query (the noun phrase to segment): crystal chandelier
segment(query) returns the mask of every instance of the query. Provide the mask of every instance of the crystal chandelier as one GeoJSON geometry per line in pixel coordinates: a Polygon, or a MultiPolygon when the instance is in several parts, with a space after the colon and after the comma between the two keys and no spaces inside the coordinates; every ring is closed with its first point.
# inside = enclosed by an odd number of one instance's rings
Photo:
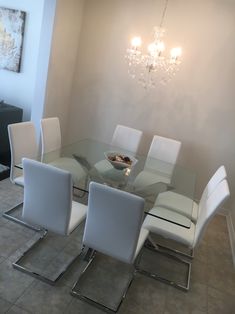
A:
{"type": "Polygon", "coordinates": [[[131,48],[127,49],[126,59],[129,67],[128,72],[131,77],[136,80],[145,88],[152,88],[156,87],[159,83],[164,85],[171,80],[179,69],[181,61],[181,57],[182,51],[181,47],[172,48],[169,54],[165,54],[165,45],[163,39],[165,31],[162,27],[168,4],[168,0],[166,0],[159,27],[154,27],[154,37],[153,42],[148,45],[147,50],[147,54],[140,50],[142,43],[141,37],[136,37],[132,38],[131,43],[131,48]]]}

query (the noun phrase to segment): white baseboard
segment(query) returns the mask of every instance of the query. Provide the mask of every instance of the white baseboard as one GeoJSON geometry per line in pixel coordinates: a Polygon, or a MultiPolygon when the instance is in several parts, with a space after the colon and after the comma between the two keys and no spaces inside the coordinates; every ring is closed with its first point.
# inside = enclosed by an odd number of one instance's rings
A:
{"type": "Polygon", "coordinates": [[[232,257],[234,266],[235,268],[235,230],[232,218],[230,211],[226,216],[227,223],[229,235],[230,242],[232,254],[232,257]]]}

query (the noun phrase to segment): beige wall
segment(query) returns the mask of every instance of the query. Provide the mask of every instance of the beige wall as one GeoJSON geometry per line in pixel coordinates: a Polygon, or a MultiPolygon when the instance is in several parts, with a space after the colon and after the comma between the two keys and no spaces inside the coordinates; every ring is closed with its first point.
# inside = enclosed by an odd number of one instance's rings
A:
{"type": "Polygon", "coordinates": [[[141,151],[147,151],[153,134],[157,134],[181,140],[183,144],[180,159],[180,163],[197,171],[197,196],[199,196],[205,183],[219,165],[224,164],[228,171],[232,197],[234,204],[235,172],[235,119],[235,90],[234,86],[235,76],[235,43],[234,39],[235,21],[235,2],[227,0],[222,1],[216,0],[178,0],[170,1],[164,25],[167,30],[166,40],[169,47],[179,44],[183,46],[183,63],[180,71],[174,81],[164,87],[160,87],[155,90],[146,91],[127,76],[127,65],[124,59],[125,51],[131,37],[136,34],[140,34],[145,42],[149,42],[151,38],[152,27],[159,23],[164,1],[152,0],[86,0],[84,10],[83,21],[70,107],[68,140],[72,142],[79,137],[92,137],[109,141],[117,122],[143,130],[145,135],[144,139],[141,144],[141,151]]]}
{"type": "Polygon", "coordinates": [[[68,116],[72,85],[74,73],[74,66],[76,63],[77,54],[78,50],[79,38],[82,20],[83,4],[84,0],[57,0],[56,14],[54,28],[51,51],[48,76],[46,99],[44,109],[44,117],[59,116],[61,123],[62,134],[65,138],[67,129],[68,116]]]}

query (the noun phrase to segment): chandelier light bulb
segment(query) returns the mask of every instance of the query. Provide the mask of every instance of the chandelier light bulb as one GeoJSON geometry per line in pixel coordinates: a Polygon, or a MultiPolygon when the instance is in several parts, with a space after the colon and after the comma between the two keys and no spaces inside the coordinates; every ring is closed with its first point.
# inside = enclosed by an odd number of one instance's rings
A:
{"type": "Polygon", "coordinates": [[[133,37],[131,41],[131,44],[134,49],[136,49],[141,46],[142,42],[141,37],[133,37]]]}
{"type": "Polygon", "coordinates": [[[174,60],[177,60],[182,54],[182,48],[180,47],[174,47],[176,48],[172,48],[170,54],[171,54],[171,58],[174,60]]]}

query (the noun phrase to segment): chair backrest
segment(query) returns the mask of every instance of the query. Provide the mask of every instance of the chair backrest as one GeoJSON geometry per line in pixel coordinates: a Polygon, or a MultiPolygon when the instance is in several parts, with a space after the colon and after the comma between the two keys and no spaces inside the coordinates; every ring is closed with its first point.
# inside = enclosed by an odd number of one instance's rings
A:
{"type": "Polygon", "coordinates": [[[49,118],[41,119],[41,131],[42,151],[42,156],[41,160],[44,160],[44,155],[48,153],[53,153],[53,156],[50,157],[51,160],[53,160],[60,157],[61,141],[61,132],[59,119],[56,117],[51,117],[53,118],[49,118]]]}
{"type": "Polygon", "coordinates": [[[92,182],[89,188],[88,210],[83,240],[83,244],[100,252],[127,263],[133,263],[135,255],[138,240],[143,220],[144,206],[144,201],[141,197],[116,189],[98,183],[92,182]]]}
{"type": "Polygon", "coordinates": [[[171,177],[175,165],[178,157],[181,146],[181,142],[168,138],[155,135],[153,138],[147,157],[147,160],[145,166],[146,168],[155,169],[156,167],[156,161],[153,159],[156,159],[164,162],[165,164],[160,166],[163,168],[163,172],[167,174],[171,177]]]}
{"type": "Polygon", "coordinates": [[[227,181],[228,180],[223,180],[219,183],[218,183],[214,190],[209,196],[208,198],[205,198],[200,202],[199,207],[199,215],[196,226],[195,233],[194,247],[198,244],[203,236],[207,226],[214,216],[218,211],[223,203],[227,200],[230,195],[229,187],[227,181]]]}
{"type": "Polygon", "coordinates": [[[132,153],[136,154],[137,151],[142,137],[143,132],[139,130],[135,129],[125,126],[121,125],[117,125],[112,138],[111,144],[112,146],[116,146],[124,150],[132,152],[132,153]]]}
{"type": "Polygon", "coordinates": [[[25,184],[24,191],[24,202],[22,215],[24,220],[35,225],[38,225],[53,232],[65,235],[68,234],[68,230],[71,213],[72,201],[72,179],[70,173],[47,164],[44,164],[40,162],[28,159],[23,159],[23,164],[25,184]]]}
{"type": "Polygon", "coordinates": [[[199,202],[202,202],[204,198],[206,198],[210,196],[210,195],[214,190],[219,183],[223,180],[227,178],[227,175],[225,167],[223,166],[224,165],[220,166],[211,178],[207,184],[202,194],[201,201],[199,202]]]}
{"type": "Polygon", "coordinates": [[[32,122],[22,122],[8,125],[8,132],[10,145],[11,155],[11,165],[10,180],[14,183],[16,177],[22,175],[22,171],[18,170],[14,165],[22,163],[22,158],[25,157],[33,159],[38,159],[38,146],[37,142],[35,126],[32,122]]]}

